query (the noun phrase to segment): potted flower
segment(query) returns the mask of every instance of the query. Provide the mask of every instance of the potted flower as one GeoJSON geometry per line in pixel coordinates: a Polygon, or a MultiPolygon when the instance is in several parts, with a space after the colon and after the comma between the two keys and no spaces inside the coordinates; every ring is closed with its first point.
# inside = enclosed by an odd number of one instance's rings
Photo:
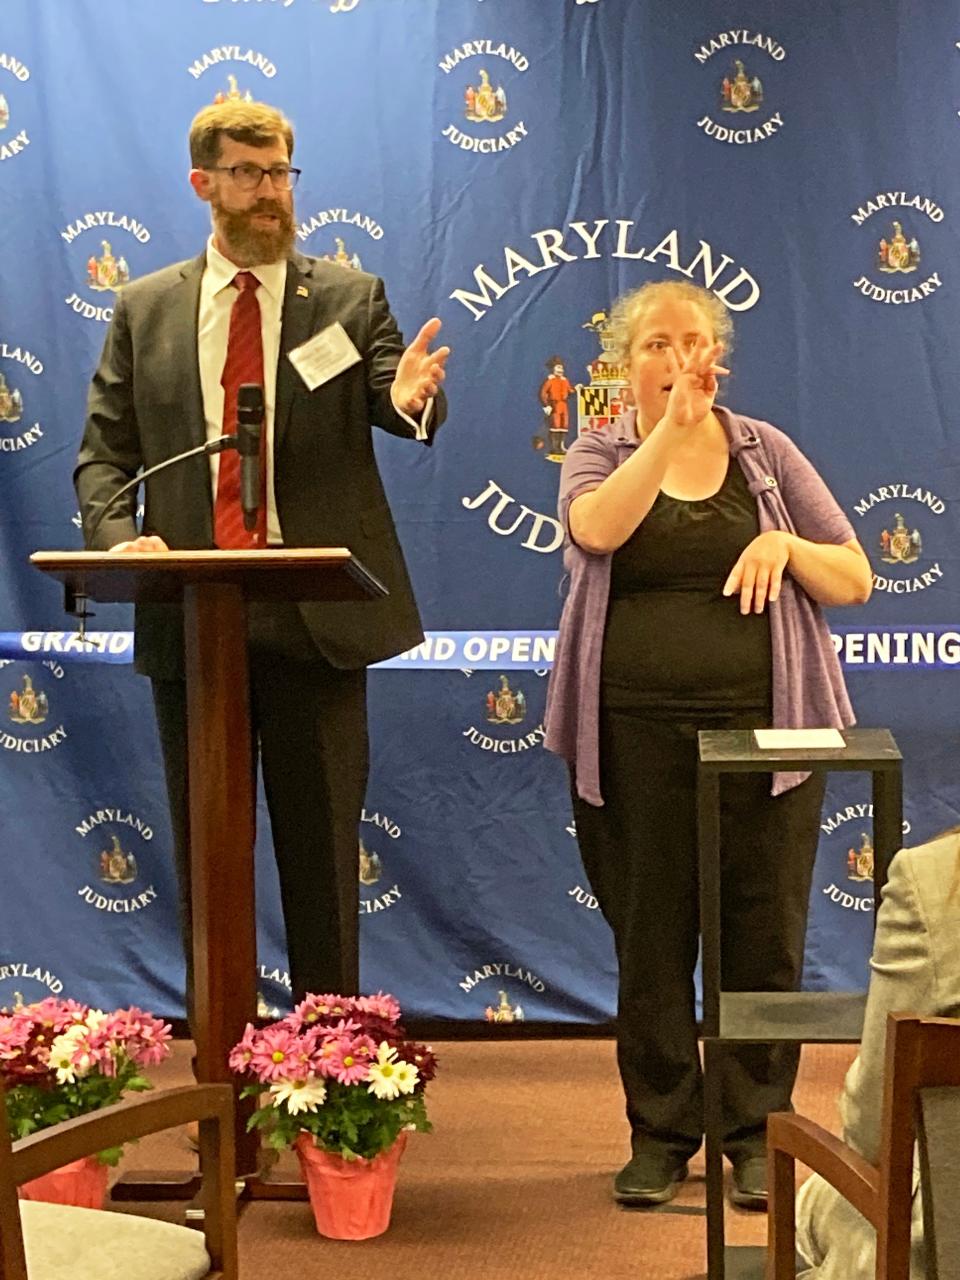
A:
{"type": "MultiPolygon", "coordinates": [[[[38,1003],[0,1010],[0,1078],[5,1088],[9,1131],[14,1141],[34,1132],[115,1103],[127,1092],[151,1088],[141,1069],[159,1062],[169,1053],[170,1026],[135,1007],[108,1014],[77,1002],[50,997],[38,1003]]],[[[20,1186],[20,1197],[99,1208],[104,1204],[109,1166],[118,1163],[122,1149],[112,1147],[20,1186]]]]}
{"type": "Polygon", "coordinates": [[[336,1239],[364,1239],[383,1233],[389,1224],[397,1166],[409,1130],[430,1131],[424,1100],[425,1085],[435,1076],[436,1062],[429,1048],[406,1040],[397,1001],[390,995],[368,996],[309,995],[289,1016],[257,1030],[249,1023],[241,1041],[230,1051],[230,1069],[250,1079],[242,1095],[260,1095],[262,1104],[252,1115],[248,1126],[264,1128],[268,1143],[275,1148],[294,1147],[300,1162],[319,1233],[336,1239]]]}

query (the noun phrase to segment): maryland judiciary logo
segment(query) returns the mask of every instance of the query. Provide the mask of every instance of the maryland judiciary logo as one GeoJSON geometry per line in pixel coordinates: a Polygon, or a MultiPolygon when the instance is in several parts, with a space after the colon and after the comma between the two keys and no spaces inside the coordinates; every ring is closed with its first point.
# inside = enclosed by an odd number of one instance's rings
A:
{"type": "Polygon", "coordinates": [[[770,36],[747,29],[733,29],[715,34],[695,51],[693,57],[701,65],[709,64],[714,76],[714,108],[697,121],[697,126],[708,136],[719,142],[740,145],[762,142],[774,136],[784,126],[780,111],[771,111],[765,106],[766,92],[761,74],[769,59],[778,64],[786,58],[785,48],[770,36]]]}
{"type": "Polygon", "coordinates": [[[530,992],[543,996],[546,990],[546,983],[529,969],[503,962],[479,965],[472,974],[467,973],[458,985],[469,996],[480,989],[486,1002],[483,1011],[483,1020],[493,1023],[511,1023],[524,1021],[526,1017],[525,1003],[530,997],[530,992]],[[482,986],[489,981],[490,987],[482,986]]]}
{"type": "MultiPolygon", "coordinates": [[[[18,127],[14,111],[7,99],[2,77],[0,77],[0,163],[21,154],[30,144],[30,139],[26,129],[18,127]]],[[[0,50],[0,71],[7,71],[17,82],[24,83],[30,78],[30,72],[26,65],[12,54],[0,50]]]]}
{"type": "Polygon", "coordinates": [[[45,723],[49,714],[49,704],[47,696],[43,689],[35,690],[32,677],[26,674],[22,676],[23,683],[20,690],[12,690],[9,697],[9,718],[15,724],[39,725],[45,723]]]}
{"type": "Polygon", "coordinates": [[[517,75],[529,70],[529,60],[522,52],[502,42],[487,39],[465,42],[445,55],[439,62],[439,69],[457,85],[460,104],[455,123],[451,121],[442,131],[442,136],[462,151],[490,154],[510,149],[527,137],[527,126],[511,112],[510,104],[517,75]]]}
{"type": "Polygon", "coordinates": [[[0,340],[0,360],[9,363],[0,365],[0,453],[16,453],[30,448],[43,438],[44,432],[40,422],[30,420],[29,401],[32,389],[29,378],[42,376],[43,362],[23,347],[0,340]],[[25,402],[24,388],[28,388],[25,402]]]}
{"type": "Polygon", "coordinates": [[[361,815],[359,849],[360,915],[371,915],[388,909],[396,905],[403,896],[398,883],[393,882],[392,870],[396,862],[398,845],[391,846],[389,842],[401,840],[402,831],[399,825],[385,814],[363,808],[361,815]]]}
{"type": "Polygon", "coordinates": [[[925,256],[922,248],[923,220],[938,224],[944,220],[944,210],[928,197],[904,191],[877,192],[850,215],[855,226],[862,227],[871,222],[871,266],[853,281],[853,287],[870,300],[885,304],[902,305],[925,300],[942,286],[940,273],[935,271],[925,275],[921,265],[925,256]]]}
{"type": "Polygon", "coordinates": [[[10,1010],[20,1005],[38,1002],[50,995],[63,995],[64,983],[51,969],[28,960],[15,960],[6,960],[0,964],[0,1010],[10,1010]]]}
{"type": "Polygon", "coordinates": [[[28,671],[13,672],[10,668],[22,665],[9,661],[0,662],[0,688],[5,688],[5,725],[0,730],[0,749],[25,754],[37,754],[59,747],[67,737],[67,731],[63,724],[56,724],[53,692],[48,690],[55,680],[64,679],[65,671],[61,665],[51,660],[36,666],[30,663],[28,671]]]}
{"type": "Polygon", "coordinates": [[[86,868],[85,882],[78,890],[78,896],[95,910],[116,914],[125,914],[142,910],[157,900],[157,891],[142,871],[154,833],[150,825],[132,812],[118,807],[97,809],[81,820],[73,830],[85,841],[84,851],[86,868]]]}
{"type": "MultiPolygon", "coordinates": [[[[80,244],[85,254],[81,266],[78,261],[74,277],[79,287],[95,298],[114,294],[131,279],[131,269],[126,256],[131,247],[130,241],[143,245],[150,241],[150,231],[135,218],[112,211],[87,212],[59,232],[67,245],[80,244]]],[[[113,307],[96,303],[74,291],[64,301],[81,318],[107,323],[112,319],[113,307]]]]}
{"type": "MultiPolygon", "coordinates": [[[[542,719],[532,725],[528,721],[529,712],[527,696],[520,682],[514,677],[513,684],[506,673],[498,673],[493,686],[486,689],[482,704],[483,727],[474,724],[463,730],[462,736],[479,749],[497,754],[512,754],[528,750],[541,744],[545,735],[542,719]]],[[[536,671],[522,673],[534,679],[547,673],[536,671]]]]}
{"type": "MultiPolygon", "coordinates": [[[[874,908],[873,882],[874,870],[874,848],[872,838],[873,804],[862,802],[845,806],[826,816],[821,824],[821,830],[827,838],[826,847],[829,882],[821,893],[842,909],[857,912],[872,912],[874,908]]],[[[908,820],[903,821],[903,835],[907,836],[912,828],[908,820]]]]}
{"type": "Polygon", "coordinates": [[[894,595],[916,593],[942,581],[944,572],[941,562],[931,557],[925,548],[928,543],[939,542],[939,529],[934,522],[946,513],[946,502],[929,489],[901,482],[880,486],[853,504],[857,517],[867,520],[867,534],[860,539],[875,566],[873,574],[874,590],[894,595]]]}
{"type": "Polygon", "coordinates": [[[209,71],[214,71],[215,86],[210,100],[217,105],[227,102],[255,102],[257,95],[251,91],[247,78],[257,71],[265,80],[272,80],[277,74],[277,68],[273,61],[263,53],[254,49],[237,45],[220,45],[200,54],[187,68],[188,74],[195,80],[200,81],[209,71]],[[227,68],[234,63],[238,68],[237,74],[227,68]]]}
{"type": "Polygon", "coordinates": [[[357,247],[363,245],[363,235],[375,242],[381,241],[385,233],[382,225],[369,214],[345,208],[333,208],[317,211],[298,225],[296,232],[297,238],[304,245],[318,232],[322,232],[310,246],[310,251],[321,259],[349,269],[363,270],[363,263],[357,247]]]}

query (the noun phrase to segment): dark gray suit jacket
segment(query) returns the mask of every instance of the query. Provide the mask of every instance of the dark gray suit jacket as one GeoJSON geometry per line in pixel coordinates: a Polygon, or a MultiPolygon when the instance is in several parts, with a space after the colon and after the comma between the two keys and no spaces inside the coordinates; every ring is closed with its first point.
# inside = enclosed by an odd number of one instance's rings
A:
{"type": "MultiPolygon", "coordinates": [[[[394,410],[388,393],[404,346],[378,278],[295,253],[288,263],[277,376],[274,439],[275,496],[285,546],[347,546],[387,587],[390,595],[376,602],[300,605],[304,620],[319,651],[336,667],[359,668],[416,645],[422,638],[421,622],[375,460],[370,423],[397,435],[414,437],[413,428],[394,410]],[[341,324],[364,359],[311,393],[287,358],[287,353],[336,320],[341,324]]],[[[86,426],[74,478],[86,530],[111,495],[138,471],[205,441],[197,336],[200,289],[204,254],[133,282],[120,292],[89,396],[86,426]]],[[[173,550],[213,548],[212,498],[208,458],[199,457],[151,478],[146,489],[143,533],[160,535],[173,550]]],[[[166,679],[182,674],[182,614],[171,606],[138,606],[136,624],[136,667],[145,674],[166,679]]],[[[134,500],[120,500],[98,528],[94,549],[104,549],[137,535],[134,500]]],[[[429,427],[431,437],[445,416],[445,399],[438,395],[429,427]]]]}

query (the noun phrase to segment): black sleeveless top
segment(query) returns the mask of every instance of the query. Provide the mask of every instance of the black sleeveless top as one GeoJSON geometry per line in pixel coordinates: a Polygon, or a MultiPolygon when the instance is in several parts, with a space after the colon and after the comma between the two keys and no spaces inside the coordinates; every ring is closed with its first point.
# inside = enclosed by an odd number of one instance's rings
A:
{"type": "Polygon", "coordinates": [[[769,716],[772,695],[771,650],[768,613],[740,615],[739,593],[723,598],[722,587],[742,551],[759,532],[756,503],[739,465],[731,458],[722,486],[711,498],[686,502],[660,493],[636,532],[612,556],[611,585],[601,667],[602,701],[607,707],[642,711],[654,717],[684,718],[712,712],[756,711],[763,724],[769,716]]]}

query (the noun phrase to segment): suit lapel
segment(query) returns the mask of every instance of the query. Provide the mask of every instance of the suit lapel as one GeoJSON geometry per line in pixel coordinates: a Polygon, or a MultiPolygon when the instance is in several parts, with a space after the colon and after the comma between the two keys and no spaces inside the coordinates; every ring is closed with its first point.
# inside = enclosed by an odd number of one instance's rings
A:
{"type": "Polygon", "coordinates": [[[294,254],[288,263],[282,315],[280,350],[277,372],[274,424],[274,451],[281,447],[289,422],[295,391],[299,375],[286,355],[304,342],[313,334],[319,301],[319,289],[312,277],[311,262],[300,254],[294,254]]]}
{"type": "Polygon", "coordinates": [[[198,351],[198,320],[201,283],[206,256],[205,251],[199,257],[185,264],[181,270],[181,280],[174,286],[168,313],[170,324],[170,368],[180,383],[184,416],[192,446],[204,444],[206,437],[198,351]]]}

